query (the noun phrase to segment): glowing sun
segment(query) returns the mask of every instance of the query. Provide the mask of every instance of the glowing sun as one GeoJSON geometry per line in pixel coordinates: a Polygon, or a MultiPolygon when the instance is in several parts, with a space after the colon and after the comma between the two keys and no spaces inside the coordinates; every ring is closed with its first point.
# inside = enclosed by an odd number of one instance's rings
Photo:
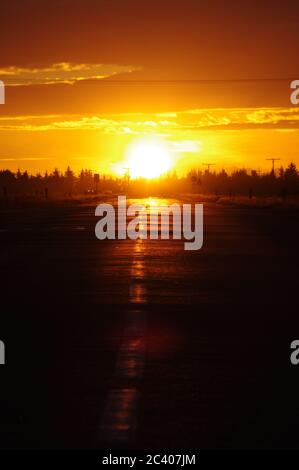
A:
{"type": "Polygon", "coordinates": [[[130,169],[130,174],[133,179],[139,177],[152,179],[158,177],[171,169],[172,164],[170,156],[167,150],[163,144],[159,142],[139,141],[132,144],[128,149],[128,165],[130,169]]]}

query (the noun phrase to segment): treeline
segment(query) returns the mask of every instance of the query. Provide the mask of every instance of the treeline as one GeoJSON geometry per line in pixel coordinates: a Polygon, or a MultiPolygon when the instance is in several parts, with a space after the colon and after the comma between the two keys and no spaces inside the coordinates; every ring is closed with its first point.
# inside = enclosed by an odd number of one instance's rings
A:
{"type": "Polygon", "coordinates": [[[69,166],[64,173],[56,169],[50,173],[31,175],[26,171],[22,172],[18,170],[16,173],[9,170],[0,170],[0,197],[32,195],[44,197],[59,195],[69,196],[107,192],[118,194],[122,192],[131,192],[137,195],[154,195],[191,193],[212,194],[216,196],[231,196],[244,195],[249,197],[260,196],[276,196],[284,198],[289,195],[299,195],[299,174],[295,163],[290,163],[287,168],[280,168],[276,173],[272,172],[262,174],[254,170],[249,172],[244,169],[237,170],[229,174],[224,170],[211,172],[194,169],[182,178],[177,177],[175,171],[155,180],[130,179],[128,173],[123,177],[117,178],[110,176],[100,175],[99,177],[89,170],[81,170],[80,174],[75,174],[69,166]]]}
{"type": "Polygon", "coordinates": [[[274,171],[262,174],[253,169],[249,172],[244,169],[237,170],[229,174],[224,170],[218,172],[201,171],[193,170],[188,174],[193,186],[198,192],[203,193],[219,195],[248,195],[249,197],[258,196],[280,196],[284,197],[288,195],[295,195],[299,194],[299,174],[296,165],[291,162],[285,170],[282,166],[276,173],[274,171]]]}
{"type": "MultiPolygon", "coordinates": [[[[50,195],[67,195],[93,193],[97,192],[100,188],[93,172],[87,169],[82,170],[77,176],[69,166],[64,173],[55,168],[51,173],[46,172],[43,176],[39,173],[35,175],[29,175],[27,171],[22,172],[19,170],[15,173],[9,170],[0,170],[0,191],[2,188],[2,194],[5,198],[11,195],[39,195],[47,197],[50,195]]],[[[101,180],[101,187],[107,189],[116,190],[118,186],[116,181],[108,177],[104,176],[101,180]]]]}

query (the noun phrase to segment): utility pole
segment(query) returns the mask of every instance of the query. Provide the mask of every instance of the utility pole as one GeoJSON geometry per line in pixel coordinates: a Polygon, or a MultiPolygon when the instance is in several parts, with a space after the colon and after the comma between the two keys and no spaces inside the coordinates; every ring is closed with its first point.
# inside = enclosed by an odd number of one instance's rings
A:
{"type": "Polygon", "coordinates": [[[271,174],[274,175],[275,173],[275,161],[279,161],[281,159],[279,158],[268,158],[265,160],[270,161],[272,161],[272,167],[271,174]]]}
{"type": "Polygon", "coordinates": [[[124,178],[127,184],[128,185],[129,185],[130,179],[130,167],[126,167],[122,168],[125,170],[124,178]]]}
{"type": "Polygon", "coordinates": [[[211,172],[210,171],[210,166],[214,166],[216,164],[214,163],[202,163],[204,164],[202,165],[207,167],[207,173],[211,172]]]}
{"type": "Polygon", "coordinates": [[[130,179],[130,167],[124,167],[123,170],[125,170],[125,177],[129,179],[130,179]]]}

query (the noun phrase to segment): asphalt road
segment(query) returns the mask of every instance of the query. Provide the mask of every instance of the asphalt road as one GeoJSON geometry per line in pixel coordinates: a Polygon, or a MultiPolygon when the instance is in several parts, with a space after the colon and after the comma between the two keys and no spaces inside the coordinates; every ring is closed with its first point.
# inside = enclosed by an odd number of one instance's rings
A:
{"type": "Polygon", "coordinates": [[[90,448],[113,447],[150,449],[299,447],[297,434],[299,415],[299,368],[290,363],[290,343],[299,337],[298,296],[298,242],[299,228],[298,211],[290,209],[251,208],[210,204],[204,204],[204,247],[198,251],[184,252],[182,241],[167,240],[97,240],[94,234],[96,220],[94,203],[83,205],[51,205],[28,210],[6,210],[1,214],[0,233],[1,318],[0,337],[5,343],[7,364],[1,368],[0,413],[0,448],[90,448]]]}

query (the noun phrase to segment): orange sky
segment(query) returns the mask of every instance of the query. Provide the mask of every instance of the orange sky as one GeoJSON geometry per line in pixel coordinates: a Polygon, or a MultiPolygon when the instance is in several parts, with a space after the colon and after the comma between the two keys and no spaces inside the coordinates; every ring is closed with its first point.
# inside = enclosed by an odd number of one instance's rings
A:
{"type": "Polygon", "coordinates": [[[164,142],[178,171],[183,172],[208,160],[230,169],[238,166],[268,168],[267,156],[280,157],[285,166],[292,160],[299,164],[299,107],[290,104],[290,81],[299,78],[299,58],[295,48],[299,27],[299,5],[293,1],[193,1],[71,0],[58,1],[12,0],[1,5],[0,56],[0,77],[6,85],[6,104],[0,106],[0,168],[27,169],[32,172],[50,170],[56,166],[63,168],[69,164],[76,170],[85,167],[108,173],[121,166],[128,146],[132,140],[153,136],[164,142]]]}

